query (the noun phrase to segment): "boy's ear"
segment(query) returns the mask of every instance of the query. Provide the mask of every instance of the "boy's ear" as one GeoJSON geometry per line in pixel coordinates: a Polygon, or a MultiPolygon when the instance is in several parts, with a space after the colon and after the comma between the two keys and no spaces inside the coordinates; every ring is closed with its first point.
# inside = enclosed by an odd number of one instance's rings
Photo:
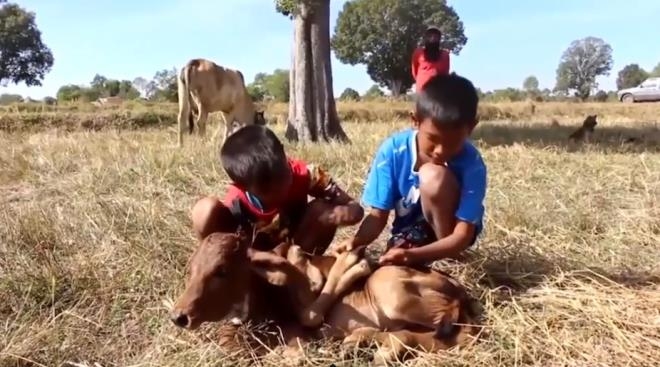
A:
{"type": "Polygon", "coordinates": [[[471,134],[478,124],[479,122],[479,118],[477,117],[472,124],[469,125],[469,133],[471,134]]]}
{"type": "Polygon", "coordinates": [[[412,124],[414,127],[418,127],[419,126],[419,122],[415,112],[413,111],[409,111],[409,116],[411,120],[412,124]]]}

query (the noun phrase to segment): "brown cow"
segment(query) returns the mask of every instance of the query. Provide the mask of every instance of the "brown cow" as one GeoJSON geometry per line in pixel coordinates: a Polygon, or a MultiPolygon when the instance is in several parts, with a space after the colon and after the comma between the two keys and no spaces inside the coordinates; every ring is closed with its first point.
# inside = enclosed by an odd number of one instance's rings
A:
{"type": "MultiPolygon", "coordinates": [[[[223,141],[234,131],[235,127],[229,128],[234,121],[239,122],[238,128],[250,124],[265,124],[264,113],[256,111],[254,103],[246,88],[244,78],[240,71],[220,66],[211,61],[203,59],[191,59],[180,71],[178,79],[178,95],[179,107],[178,122],[179,126],[178,143],[181,147],[183,143],[183,133],[187,119],[189,127],[189,133],[192,134],[194,126],[191,104],[194,104],[199,136],[205,136],[206,124],[209,113],[220,112],[224,123],[225,131],[223,141]]],[[[213,137],[217,138],[220,131],[220,126],[213,137]]]]}
{"type": "MultiPolygon", "coordinates": [[[[306,258],[319,272],[309,271],[303,263],[293,264],[280,254],[292,254],[292,249],[282,245],[271,252],[259,251],[252,248],[249,239],[241,234],[213,233],[201,241],[191,258],[186,288],[172,310],[171,319],[178,326],[193,330],[204,322],[219,321],[235,315],[244,323],[271,320],[277,323],[287,344],[292,346],[301,339],[325,337],[344,339],[344,344],[357,345],[374,341],[382,345],[375,358],[382,363],[401,356],[410,348],[421,348],[430,352],[465,344],[477,329],[471,325],[474,315],[470,309],[469,298],[465,290],[448,276],[433,270],[394,266],[385,266],[377,269],[368,277],[351,285],[329,308],[325,316],[326,325],[321,329],[304,332],[300,322],[300,316],[316,297],[314,290],[321,288],[316,284],[311,284],[309,273],[327,279],[332,276],[330,272],[337,259],[331,256],[313,256],[306,258]]],[[[301,258],[294,248],[293,260],[301,258]]]]}

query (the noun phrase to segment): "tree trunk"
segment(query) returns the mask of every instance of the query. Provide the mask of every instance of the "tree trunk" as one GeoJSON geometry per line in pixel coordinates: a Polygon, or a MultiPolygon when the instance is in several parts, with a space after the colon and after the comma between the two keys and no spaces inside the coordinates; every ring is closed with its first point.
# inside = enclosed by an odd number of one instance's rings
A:
{"type": "Polygon", "coordinates": [[[292,65],[290,73],[290,93],[289,116],[286,137],[292,141],[310,141],[314,142],[336,140],[343,142],[349,142],[347,135],[342,128],[338,117],[333,90],[333,85],[330,52],[330,29],[329,25],[330,5],[330,0],[319,0],[311,4],[301,1],[293,21],[294,25],[294,31],[292,55],[292,65]]]}
{"type": "Polygon", "coordinates": [[[401,80],[390,80],[389,85],[392,97],[396,98],[400,97],[403,83],[401,80]]]}

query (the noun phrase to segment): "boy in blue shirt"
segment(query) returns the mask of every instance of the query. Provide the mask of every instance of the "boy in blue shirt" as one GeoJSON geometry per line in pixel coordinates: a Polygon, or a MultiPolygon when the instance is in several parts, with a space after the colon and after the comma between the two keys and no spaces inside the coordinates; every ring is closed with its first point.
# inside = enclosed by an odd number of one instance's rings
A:
{"type": "Polygon", "coordinates": [[[444,258],[456,258],[464,250],[472,245],[483,228],[484,202],[487,183],[487,169],[478,150],[468,139],[478,122],[476,117],[478,101],[476,89],[468,79],[454,74],[438,75],[429,81],[418,96],[416,110],[412,115],[413,127],[393,134],[381,144],[374,158],[364,189],[362,201],[370,210],[353,238],[338,247],[336,253],[367,245],[376,240],[386,226],[390,211],[395,210],[395,218],[390,239],[387,244],[387,250],[379,259],[380,265],[408,265],[423,264],[444,258]]]}

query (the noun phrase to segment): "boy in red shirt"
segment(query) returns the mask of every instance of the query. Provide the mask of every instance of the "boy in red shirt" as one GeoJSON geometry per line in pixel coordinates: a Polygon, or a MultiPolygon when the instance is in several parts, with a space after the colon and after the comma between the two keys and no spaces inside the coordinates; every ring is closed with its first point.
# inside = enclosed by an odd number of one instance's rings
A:
{"type": "Polygon", "coordinates": [[[431,26],[424,32],[424,45],[415,49],[412,56],[412,75],[415,81],[416,87],[416,92],[420,93],[426,83],[433,77],[437,75],[448,75],[450,68],[450,57],[448,51],[440,48],[440,41],[443,33],[436,27],[431,26]]]}
{"type": "Polygon", "coordinates": [[[338,186],[329,174],[320,167],[307,164],[301,160],[287,157],[282,144],[271,129],[259,125],[247,125],[229,136],[221,148],[220,159],[226,173],[232,181],[223,200],[213,197],[206,197],[198,201],[192,209],[193,229],[200,240],[214,232],[235,232],[239,225],[263,231],[268,227],[266,242],[256,241],[254,246],[261,250],[269,250],[281,241],[283,235],[290,236],[304,251],[321,255],[331,242],[338,227],[357,224],[363,218],[364,212],[360,204],[338,186]],[[308,203],[308,195],[316,198],[308,203]]]}

